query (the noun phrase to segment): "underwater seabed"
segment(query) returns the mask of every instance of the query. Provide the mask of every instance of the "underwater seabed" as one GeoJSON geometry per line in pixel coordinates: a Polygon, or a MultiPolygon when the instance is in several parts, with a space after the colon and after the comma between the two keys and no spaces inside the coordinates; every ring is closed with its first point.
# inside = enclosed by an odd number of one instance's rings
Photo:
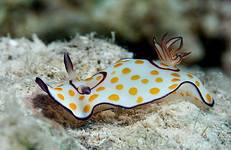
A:
{"type": "Polygon", "coordinates": [[[77,74],[83,79],[89,77],[101,69],[105,68],[122,58],[132,58],[132,54],[108,41],[96,39],[92,36],[77,36],[68,42],[56,42],[46,45],[34,35],[31,41],[25,38],[17,39],[12,39],[4,37],[0,38],[0,48],[1,52],[0,59],[1,66],[0,77],[0,84],[1,88],[0,93],[0,141],[1,149],[5,150],[12,149],[110,149],[135,149],[133,148],[146,149],[231,149],[231,93],[231,79],[225,75],[218,69],[210,69],[205,71],[197,67],[193,68],[183,68],[194,73],[201,81],[205,81],[205,86],[214,98],[215,102],[214,107],[206,111],[200,109],[186,97],[176,94],[172,94],[161,101],[152,103],[132,109],[128,109],[116,108],[94,114],[88,121],[77,121],[72,115],[41,91],[34,81],[35,77],[39,76],[53,85],[66,79],[67,75],[63,63],[63,53],[66,51],[70,52],[77,74]]]}

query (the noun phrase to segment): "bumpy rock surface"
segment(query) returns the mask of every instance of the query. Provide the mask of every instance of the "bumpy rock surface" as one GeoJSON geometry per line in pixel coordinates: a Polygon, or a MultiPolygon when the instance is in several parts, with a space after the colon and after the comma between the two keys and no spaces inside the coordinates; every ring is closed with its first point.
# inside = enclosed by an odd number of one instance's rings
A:
{"type": "Polygon", "coordinates": [[[162,103],[155,103],[129,110],[117,109],[105,111],[92,116],[91,120],[78,122],[74,117],[53,101],[40,90],[34,81],[35,77],[39,76],[51,84],[55,84],[67,78],[64,68],[63,61],[63,52],[68,51],[70,54],[76,69],[76,74],[83,79],[92,75],[99,70],[108,66],[121,58],[131,58],[132,54],[117,46],[107,41],[97,39],[92,36],[77,36],[68,42],[56,42],[46,45],[35,36],[31,40],[25,39],[12,39],[5,37],[0,38],[0,49],[1,53],[0,58],[1,67],[0,76],[0,84],[1,88],[0,93],[0,141],[1,149],[105,149],[192,149],[230,149],[231,141],[231,112],[230,108],[231,104],[231,92],[230,88],[231,84],[230,79],[224,75],[218,70],[210,70],[206,72],[194,68],[190,69],[202,80],[207,82],[205,85],[212,94],[216,100],[215,106],[208,111],[204,112],[188,101],[184,98],[177,95],[168,96],[162,103]]]}

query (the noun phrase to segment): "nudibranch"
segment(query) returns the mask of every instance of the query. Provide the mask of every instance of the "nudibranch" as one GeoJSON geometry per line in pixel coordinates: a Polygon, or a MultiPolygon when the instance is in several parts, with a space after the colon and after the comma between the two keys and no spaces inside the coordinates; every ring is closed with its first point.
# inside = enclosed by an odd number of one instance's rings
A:
{"type": "Polygon", "coordinates": [[[105,103],[112,106],[118,106],[124,108],[131,108],[158,100],[159,100],[173,93],[179,93],[179,95],[192,97],[194,100],[207,107],[208,106],[212,107],[214,105],[214,101],[212,97],[205,88],[199,79],[191,73],[181,71],[177,66],[189,53],[185,52],[179,52],[183,43],[182,37],[177,37],[167,40],[164,35],[159,45],[154,38],[155,49],[159,57],[160,61],[156,61],[140,59],[123,59],[118,61],[113,65],[97,73],[91,77],[84,80],[79,80],[73,77],[74,73],[73,65],[69,56],[68,53],[64,53],[64,64],[70,79],[61,85],[62,86],[53,87],[44,83],[38,76],[35,81],[40,87],[44,91],[55,101],[72,113],[77,119],[87,119],[92,115],[94,108],[105,103]]]}

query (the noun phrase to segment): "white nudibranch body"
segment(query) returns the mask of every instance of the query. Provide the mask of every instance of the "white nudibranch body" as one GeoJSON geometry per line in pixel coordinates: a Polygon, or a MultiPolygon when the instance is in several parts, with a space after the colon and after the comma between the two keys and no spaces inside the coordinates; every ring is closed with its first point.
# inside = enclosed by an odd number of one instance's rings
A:
{"type": "MultiPolygon", "coordinates": [[[[44,83],[40,78],[35,78],[38,84],[50,97],[70,111],[78,119],[86,119],[92,114],[95,107],[102,104],[107,104],[127,108],[131,108],[158,100],[159,100],[173,93],[178,93],[183,96],[190,96],[196,101],[207,106],[214,106],[214,100],[205,88],[200,80],[195,76],[190,73],[183,72],[176,68],[176,64],[172,65],[171,59],[175,59],[178,64],[184,56],[176,52],[176,56],[172,55],[168,59],[165,54],[162,56],[170,62],[171,66],[163,61],[159,62],[140,59],[124,59],[117,62],[113,65],[97,73],[88,79],[81,81],[74,79],[70,80],[61,86],[57,87],[52,87],[44,83]]],[[[72,74],[73,67],[70,59],[67,53],[65,52],[64,61],[67,71],[72,74]]],[[[182,39],[177,37],[168,41],[173,44],[182,39]]],[[[175,53],[171,48],[171,54],[175,53]]],[[[161,51],[161,45],[158,50],[161,51]]],[[[167,44],[171,46],[171,43],[167,44]]]]}

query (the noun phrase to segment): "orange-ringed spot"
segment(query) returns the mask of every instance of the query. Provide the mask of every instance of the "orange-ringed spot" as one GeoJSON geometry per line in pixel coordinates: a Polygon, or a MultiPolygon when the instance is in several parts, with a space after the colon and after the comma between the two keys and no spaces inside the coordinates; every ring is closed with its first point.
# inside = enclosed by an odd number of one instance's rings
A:
{"type": "Polygon", "coordinates": [[[139,96],[136,101],[138,102],[136,103],[142,103],[143,102],[143,98],[140,96],[139,96]]]}
{"type": "Polygon", "coordinates": [[[159,77],[154,80],[158,83],[164,82],[162,81],[164,80],[160,77],[159,77]]]}
{"type": "Polygon", "coordinates": [[[57,94],[57,97],[62,100],[64,100],[64,95],[60,94],[57,94]]]}
{"type": "Polygon", "coordinates": [[[116,89],[118,90],[122,90],[124,86],[122,84],[118,84],[117,86],[116,84],[116,89]]]}
{"type": "Polygon", "coordinates": [[[69,105],[70,109],[75,110],[77,109],[77,105],[74,103],[70,103],[69,105]]]}
{"type": "Polygon", "coordinates": [[[114,65],[115,68],[123,65],[123,63],[118,63],[114,65]]]}
{"type": "Polygon", "coordinates": [[[213,102],[212,101],[212,97],[208,94],[206,94],[206,98],[209,103],[213,102]]]}
{"type": "Polygon", "coordinates": [[[55,87],[57,88],[53,88],[58,91],[62,91],[64,89],[60,87],[55,87]]]}
{"type": "Polygon", "coordinates": [[[90,112],[91,106],[88,104],[84,106],[83,111],[86,113],[90,112]]]}
{"type": "Polygon", "coordinates": [[[133,75],[131,78],[131,80],[136,80],[140,79],[140,76],[138,75],[133,75]]]}
{"type": "Polygon", "coordinates": [[[160,91],[160,89],[158,88],[152,88],[148,91],[153,95],[155,95],[159,93],[160,91]]]}
{"type": "Polygon", "coordinates": [[[111,83],[115,83],[118,82],[119,78],[117,77],[113,77],[110,81],[111,83]]]}
{"type": "Polygon", "coordinates": [[[142,60],[136,60],[135,63],[138,64],[143,64],[145,62],[142,60]]]}
{"type": "Polygon", "coordinates": [[[96,90],[97,92],[105,90],[105,87],[98,87],[96,90]]]}
{"type": "Polygon", "coordinates": [[[147,79],[143,79],[140,81],[144,84],[146,84],[150,81],[147,79]]]}
{"type": "Polygon", "coordinates": [[[89,99],[90,102],[94,101],[99,95],[98,94],[94,94],[90,96],[89,99]]]}
{"type": "Polygon", "coordinates": [[[68,92],[70,96],[75,96],[75,92],[73,90],[69,90],[68,92]]]}
{"type": "Polygon", "coordinates": [[[154,70],[153,70],[149,73],[152,75],[158,75],[160,73],[158,71],[154,70]]]}
{"type": "Polygon", "coordinates": [[[108,98],[109,100],[114,101],[118,101],[120,99],[119,95],[115,94],[111,94],[108,98]]]}
{"type": "Polygon", "coordinates": [[[129,94],[132,95],[136,95],[137,93],[137,88],[133,87],[129,89],[129,94]]]}
{"type": "Polygon", "coordinates": [[[168,88],[172,90],[173,89],[175,89],[178,85],[179,84],[174,84],[168,87],[168,88]]]}
{"type": "Polygon", "coordinates": [[[127,68],[124,68],[122,71],[123,74],[127,74],[131,72],[131,69],[127,68]]]}
{"type": "Polygon", "coordinates": [[[79,96],[79,100],[82,100],[80,101],[84,100],[85,96],[81,95],[79,96]]]}
{"type": "Polygon", "coordinates": [[[174,78],[170,81],[175,82],[180,81],[180,79],[176,78],[174,78]]]}
{"type": "Polygon", "coordinates": [[[172,76],[176,77],[180,77],[181,76],[177,73],[171,73],[172,76]]]}

